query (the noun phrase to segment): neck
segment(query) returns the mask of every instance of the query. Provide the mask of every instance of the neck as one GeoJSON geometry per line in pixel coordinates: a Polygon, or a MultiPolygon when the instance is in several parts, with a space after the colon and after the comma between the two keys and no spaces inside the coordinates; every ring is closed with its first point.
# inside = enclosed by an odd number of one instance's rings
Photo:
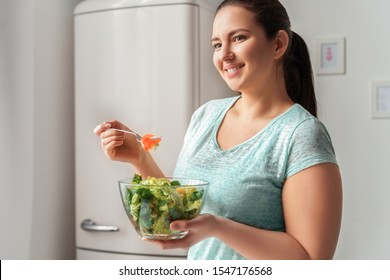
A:
{"type": "Polygon", "coordinates": [[[285,88],[281,88],[277,86],[279,84],[275,84],[276,86],[268,86],[264,88],[257,88],[257,90],[249,91],[243,91],[242,96],[239,100],[234,107],[236,111],[242,118],[247,120],[262,119],[271,119],[279,115],[289,108],[294,103],[289,97],[285,88]]]}
{"type": "Polygon", "coordinates": [[[274,66],[276,67],[269,71],[267,75],[251,85],[250,87],[243,88],[241,92],[243,97],[237,102],[237,113],[246,120],[255,119],[270,119],[275,117],[287,110],[294,102],[289,98],[285,84],[283,67],[276,65],[274,66]]]}

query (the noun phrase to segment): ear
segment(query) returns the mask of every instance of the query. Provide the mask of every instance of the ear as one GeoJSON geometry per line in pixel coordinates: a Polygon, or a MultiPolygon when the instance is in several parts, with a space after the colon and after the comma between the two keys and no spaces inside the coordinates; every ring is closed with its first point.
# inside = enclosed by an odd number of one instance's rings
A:
{"type": "Polygon", "coordinates": [[[274,58],[277,59],[281,58],[285,53],[288,47],[289,43],[289,37],[288,33],[284,30],[279,30],[275,38],[274,44],[275,42],[274,58]]]}

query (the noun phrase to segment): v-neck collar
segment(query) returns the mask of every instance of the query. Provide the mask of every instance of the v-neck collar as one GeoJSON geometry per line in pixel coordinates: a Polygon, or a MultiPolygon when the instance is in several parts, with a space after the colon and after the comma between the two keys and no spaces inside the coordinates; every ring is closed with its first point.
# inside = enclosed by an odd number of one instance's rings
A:
{"type": "Polygon", "coordinates": [[[233,106],[241,97],[241,95],[233,99],[229,105],[223,112],[220,117],[216,120],[213,131],[212,136],[215,147],[219,151],[224,153],[232,151],[242,146],[263,134],[267,129],[278,120],[289,112],[299,104],[295,103],[292,105],[286,110],[271,120],[261,129],[253,136],[246,140],[240,143],[225,150],[221,149],[217,139],[217,134],[222,122],[226,116],[227,113],[233,106]]]}

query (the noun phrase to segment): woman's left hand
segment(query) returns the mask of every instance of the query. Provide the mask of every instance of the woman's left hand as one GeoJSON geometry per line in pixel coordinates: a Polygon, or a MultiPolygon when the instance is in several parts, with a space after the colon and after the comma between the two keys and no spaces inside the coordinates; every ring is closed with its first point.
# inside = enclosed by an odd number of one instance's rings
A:
{"type": "Polygon", "coordinates": [[[156,245],[163,249],[174,249],[178,248],[187,249],[197,243],[205,239],[213,236],[215,228],[216,222],[216,217],[210,214],[203,214],[199,216],[190,220],[179,220],[175,221],[170,224],[170,228],[173,230],[177,230],[184,231],[188,230],[189,232],[184,238],[173,240],[155,240],[144,238],[142,239],[156,245]]]}

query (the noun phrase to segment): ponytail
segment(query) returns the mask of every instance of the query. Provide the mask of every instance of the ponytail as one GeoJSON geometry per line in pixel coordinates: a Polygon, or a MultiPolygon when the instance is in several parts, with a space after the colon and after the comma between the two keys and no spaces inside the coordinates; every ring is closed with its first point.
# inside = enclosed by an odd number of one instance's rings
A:
{"type": "Polygon", "coordinates": [[[290,41],[290,48],[284,59],[284,77],[288,94],[291,99],[302,106],[314,116],[317,117],[317,108],[314,87],[312,67],[307,46],[304,40],[296,33],[292,31],[292,35],[290,41]]]}

